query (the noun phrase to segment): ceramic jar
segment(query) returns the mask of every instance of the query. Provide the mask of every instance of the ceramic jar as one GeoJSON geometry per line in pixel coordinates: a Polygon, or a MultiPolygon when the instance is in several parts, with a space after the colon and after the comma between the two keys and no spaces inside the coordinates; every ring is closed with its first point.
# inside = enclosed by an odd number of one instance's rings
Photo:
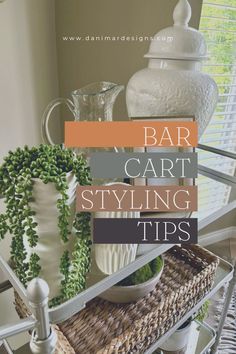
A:
{"type": "Polygon", "coordinates": [[[199,130],[199,137],[202,135],[212,116],[218,100],[218,91],[217,86],[213,79],[206,74],[201,72],[202,60],[206,58],[207,47],[203,35],[198,31],[188,26],[188,23],[191,17],[191,8],[187,0],[180,0],[176,6],[173,15],[174,25],[162,30],[155,35],[151,43],[149,51],[144,57],[149,58],[148,67],[143,69],[132,76],[128,83],[126,94],[127,107],[129,117],[142,117],[174,115],[183,116],[195,116],[199,130]]]}

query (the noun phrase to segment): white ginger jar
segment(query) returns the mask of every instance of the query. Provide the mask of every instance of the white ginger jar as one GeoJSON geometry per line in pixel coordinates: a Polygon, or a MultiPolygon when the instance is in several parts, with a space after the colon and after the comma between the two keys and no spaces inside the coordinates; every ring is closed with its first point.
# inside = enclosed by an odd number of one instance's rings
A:
{"type": "Polygon", "coordinates": [[[179,0],[173,12],[174,25],[164,29],[157,33],[151,42],[149,52],[144,56],[149,59],[148,67],[139,71],[132,76],[127,85],[126,98],[128,113],[129,117],[144,117],[169,115],[188,116],[195,116],[198,125],[199,139],[207,126],[212,116],[218,100],[218,91],[217,86],[213,79],[208,75],[200,71],[203,59],[206,59],[207,48],[203,35],[198,31],[188,25],[191,15],[191,8],[187,0],[179,0]]]}

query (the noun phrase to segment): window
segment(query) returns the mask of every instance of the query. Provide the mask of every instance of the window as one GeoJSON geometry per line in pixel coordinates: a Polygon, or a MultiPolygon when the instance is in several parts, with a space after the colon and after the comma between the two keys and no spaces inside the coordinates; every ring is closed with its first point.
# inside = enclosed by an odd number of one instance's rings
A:
{"type": "MultiPolygon", "coordinates": [[[[236,152],[236,0],[213,0],[209,1],[203,0],[202,14],[200,24],[200,30],[205,37],[207,43],[209,60],[205,62],[203,70],[213,77],[217,84],[219,89],[219,100],[215,113],[200,142],[202,144],[229,151],[236,152]]],[[[225,205],[229,202],[230,192],[230,187],[202,176],[198,179],[199,191],[199,217],[209,214],[225,205]]],[[[199,151],[199,164],[227,174],[233,176],[236,168],[235,160],[221,156],[217,156],[206,151],[199,151]]]]}

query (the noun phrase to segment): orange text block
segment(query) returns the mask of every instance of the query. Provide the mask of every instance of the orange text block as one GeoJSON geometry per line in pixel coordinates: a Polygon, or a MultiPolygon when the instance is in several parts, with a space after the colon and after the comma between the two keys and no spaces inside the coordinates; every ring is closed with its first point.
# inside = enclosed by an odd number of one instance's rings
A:
{"type": "Polygon", "coordinates": [[[142,121],[136,122],[132,121],[124,122],[89,122],[85,121],[81,122],[73,122],[69,121],[65,123],[65,146],[68,147],[146,147],[196,147],[198,143],[198,137],[197,122],[192,122],[176,121],[174,122],[142,121]]]}

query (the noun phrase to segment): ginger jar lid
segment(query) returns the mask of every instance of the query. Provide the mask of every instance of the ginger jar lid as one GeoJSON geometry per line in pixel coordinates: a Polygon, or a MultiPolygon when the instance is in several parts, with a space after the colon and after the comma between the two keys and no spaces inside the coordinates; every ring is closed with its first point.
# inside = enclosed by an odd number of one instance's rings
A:
{"type": "Polygon", "coordinates": [[[187,0],[179,0],[174,10],[173,15],[174,22],[173,26],[165,28],[157,33],[152,40],[150,45],[149,52],[143,57],[153,59],[159,59],[196,60],[200,61],[206,59],[207,49],[206,43],[204,38],[202,34],[197,30],[188,26],[189,21],[191,17],[191,7],[187,0]]]}

